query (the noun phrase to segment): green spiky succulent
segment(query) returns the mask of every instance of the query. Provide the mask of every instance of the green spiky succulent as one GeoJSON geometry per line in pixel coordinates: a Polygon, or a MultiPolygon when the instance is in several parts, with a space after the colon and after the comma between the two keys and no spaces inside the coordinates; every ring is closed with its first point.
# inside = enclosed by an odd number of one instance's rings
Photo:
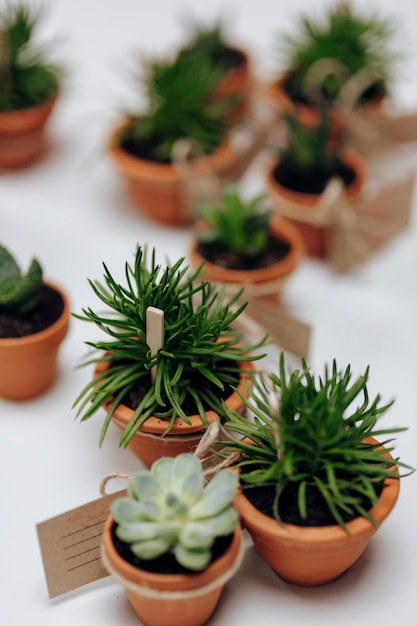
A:
{"type": "Polygon", "coordinates": [[[348,2],[341,2],[330,7],[321,20],[302,16],[296,33],[282,35],[280,42],[280,51],[290,78],[286,88],[294,100],[322,97],[332,101],[336,98],[346,81],[366,69],[370,74],[372,90],[384,94],[388,91],[392,76],[392,67],[399,54],[391,48],[391,41],[396,28],[392,18],[382,18],[377,13],[365,15],[353,10],[348,2]],[[327,64],[329,71],[322,74],[318,71],[316,81],[310,72],[322,62],[327,64]]]}
{"type": "Polygon", "coordinates": [[[14,6],[10,4],[0,15],[0,111],[12,111],[43,103],[50,97],[58,92],[60,84],[61,70],[56,66],[46,61],[42,50],[35,48],[32,42],[33,34],[41,15],[22,3],[14,6]]]}
{"type": "Polygon", "coordinates": [[[40,291],[43,273],[39,263],[36,259],[32,259],[27,273],[23,274],[14,258],[11,254],[5,247],[0,245],[0,305],[5,307],[18,313],[25,313],[33,309],[39,301],[40,291]]]}
{"type": "Polygon", "coordinates": [[[130,549],[134,555],[146,561],[154,559],[166,553],[172,553],[179,564],[188,569],[198,571],[207,567],[211,558],[211,550],[216,538],[229,535],[234,531],[239,519],[238,514],[232,503],[236,494],[238,483],[237,475],[228,470],[222,470],[204,487],[204,473],[200,462],[193,454],[185,453],[174,458],[166,457],[156,460],[149,471],[138,471],[130,481],[126,497],[121,497],[112,503],[111,512],[117,524],[116,534],[119,539],[130,544],[130,549]]]}
{"type": "Polygon", "coordinates": [[[103,404],[110,402],[100,438],[101,445],[116,408],[138,384],[148,385],[152,368],[157,367],[156,378],[138,405],[120,440],[120,444],[126,446],[144,422],[152,415],[167,420],[167,434],[178,416],[190,425],[190,420],[183,407],[184,402],[191,403],[207,427],[206,410],[215,410],[219,415],[223,415],[222,391],[232,392],[242,370],[241,363],[260,359],[263,355],[254,352],[263,342],[255,346],[241,344],[241,334],[233,330],[233,323],[245,309],[247,303],[234,307],[241,292],[231,299],[226,301],[224,289],[215,289],[209,282],[201,280],[202,266],[189,275],[183,258],[165,268],[157,263],[154,249],[149,263],[146,247],[137,246],[133,265],[125,264],[125,284],[118,283],[104,264],[104,284],[89,280],[96,297],[106,306],[106,312],[96,312],[89,308],[83,309],[83,315],[73,314],[79,319],[95,324],[110,339],[85,343],[99,352],[98,356],[87,359],[84,364],[108,362],[109,368],[98,374],[81,392],[75,402],[83,420],[88,419],[98,411],[103,404]],[[164,311],[164,346],[154,355],[147,344],[146,310],[151,306],[164,311]]]}
{"type": "Polygon", "coordinates": [[[263,203],[264,193],[246,201],[241,197],[235,185],[226,185],[221,200],[216,204],[200,204],[199,213],[209,226],[208,230],[201,230],[197,235],[198,240],[203,243],[220,243],[239,256],[252,258],[260,256],[266,248],[269,234],[269,225],[270,211],[266,209],[263,203]]]}
{"type": "Polygon", "coordinates": [[[226,439],[215,444],[222,454],[240,453],[239,465],[242,484],[248,486],[269,485],[276,491],[271,513],[279,522],[281,499],[288,488],[294,491],[300,519],[306,521],[309,511],[307,493],[313,490],[319,492],[335,523],[345,526],[345,520],[361,515],[373,521],[363,504],[365,498],[373,506],[378,500],[380,487],[387,478],[398,478],[397,466],[404,465],[397,459],[386,458],[386,453],[392,451],[389,441],[380,441],[381,437],[406,430],[402,428],[381,429],[377,427],[378,419],[393,403],[382,405],[379,395],[370,403],[367,387],[369,368],[352,383],[350,365],[343,371],[339,371],[335,360],[330,371],[326,369],[323,377],[314,378],[304,360],[300,370],[296,369],[289,374],[286,370],[282,352],[278,373],[270,373],[267,378],[259,376],[243,401],[253,416],[253,420],[244,419],[234,411],[227,410],[227,418],[221,428],[226,439]]]}

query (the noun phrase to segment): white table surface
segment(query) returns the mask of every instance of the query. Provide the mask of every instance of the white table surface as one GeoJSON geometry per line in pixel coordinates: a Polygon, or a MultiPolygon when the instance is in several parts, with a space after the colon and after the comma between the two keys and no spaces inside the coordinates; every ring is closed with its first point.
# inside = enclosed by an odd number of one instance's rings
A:
{"type": "MultiPolygon", "coordinates": [[[[70,295],[73,312],[96,302],[86,280],[102,276],[102,260],[117,274],[139,243],[157,247],[161,260],[167,254],[172,261],[187,254],[189,231],[156,225],[132,210],[105,150],[108,130],[131,95],[129,76],[139,52],[166,52],[184,36],[180,21],[184,15],[210,19],[229,15],[230,35],[249,49],[259,76],[266,76],[277,67],[274,55],[277,38],[303,10],[320,11],[328,4],[320,0],[171,1],[167,0],[55,0],[49,4],[39,39],[57,36],[56,56],[68,63],[70,71],[66,88],[49,127],[54,146],[48,157],[29,170],[0,176],[0,241],[12,250],[24,268],[34,255],[44,264],[45,276],[62,284],[70,295]]],[[[117,447],[118,435],[111,428],[102,449],[97,448],[101,419],[79,424],[70,406],[92,372],[74,369],[86,352],[85,343],[94,328],[73,318],[68,336],[61,349],[59,379],[47,394],[30,402],[16,403],[0,400],[0,476],[1,494],[0,601],[1,623],[8,626],[117,626],[138,624],[120,586],[109,577],[52,601],[48,599],[35,524],[98,497],[98,486],[103,476],[114,471],[133,472],[141,466],[136,456],[117,447]]],[[[411,430],[398,436],[396,450],[403,460],[416,465],[417,433],[415,391],[417,339],[416,334],[417,292],[416,288],[417,238],[414,203],[411,225],[360,267],[340,275],[334,274],[324,262],[306,259],[285,289],[285,307],[313,328],[309,364],[317,374],[335,357],[341,367],[350,363],[355,376],[371,364],[370,395],[380,392],[384,400],[397,399],[383,420],[386,426],[408,426],[411,430]]],[[[278,579],[256,553],[248,536],[242,568],[226,589],[211,625],[245,626],[257,622],[267,626],[287,623],[299,626],[359,626],[377,622],[413,626],[417,624],[415,595],[417,586],[416,474],[403,480],[398,504],[359,562],[339,580],[323,588],[305,589],[289,585],[278,579]]],[[[401,24],[399,43],[405,49],[405,63],[398,71],[394,99],[398,112],[417,110],[417,5],[405,0],[373,2],[383,13],[396,16],[401,24]]],[[[241,187],[258,192],[264,188],[259,160],[246,175],[241,187]]],[[[276,366],[278,353],[270,352],[271,368],[276,366]]],[[[369,3],[362,0],[356,6],[366,8],[369,3]]]]}

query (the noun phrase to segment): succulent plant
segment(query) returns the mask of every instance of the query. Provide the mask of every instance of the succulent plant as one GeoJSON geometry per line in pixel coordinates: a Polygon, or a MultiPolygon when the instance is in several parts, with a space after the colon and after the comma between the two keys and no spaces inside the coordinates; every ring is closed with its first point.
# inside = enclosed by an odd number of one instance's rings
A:
{"type": "Polygon", "coordinates": [[[121,497],[112,503],[111,512],[117,524],[116,534],[119,539],[130,544],[131,553],[144,560],[150,560],[171,552],[179,564],[188,569],[198,571],[203,569],[209,564],[211,557],[211,549],[217,537],[226,536],[232,533],[238,522],[238,514],[232,503],[236,493],[238,484],[238,476],[229,470],[222,470],[204,487],[204,475],[200,461],[193,454],[185,453],[174,458],[166,457],[156,460],[149,471],[138,471],[130,481],[126,497],[121,497]]]}
{"type": "Polygon", "coordinates": [[[282,352],[278,374],[270,373],[267,378],[260,376],[248,393],[248,398],[243,400],[253,416],[253,420],[243,418],[235,412],[227,410],[228,417],[221,426],[226,440],[217,443],[216,448],[222,450],[221,454],[240,453],[238,465],[242,484],[247,486],[270,485],[275,491],[272,509],[275,519],[281,521],[280,504],[288,487],[295,491],[295,500],[301,522],[306,522],[310,504],[307,500],[307,493],[314,491],[320,495],[335,522],[343,526],[346,520],[361,515],[373,520],[362,504],[366,499],[371,506],[377,502],[379,493],[378,489],[388,477],[398,478],[397,466],[403,465],[398,459],[387,458],[386,453],[391,452],[390,439],[380,442],[379,437],[400,432],[405,428],[381,429],[377,427],[378,418],[393,404],[381,405],[379,395],[370,403],[367,387],[369,368],[352,383],[350,365],[340,372],[334,360],[330,372],[326,367],[324,377],[314,378],[304,360],[300,370],[296,369],[290,374],[286,371],[284,356],[282,352]]]}
{"type": "Polygon", "coordinates": [[[188,424],[190,420],[182,405],[192,403],[194,412],[199,414],[204,424],[208,426],[205,411],[211,409],[223,415],[222,393],[230,391],[230,395],[242,372],[241,363],[260,359],[264,355],[254,352],[263,342],[255,346],[242,345],[241,334],[232,328],[233,323],[246,307],[247,303],[234,307],[241,292],[231,299],[226,301],[224,289],[217,289],[207,281],[199,280],[203,267],[189,274],[183,258],[165,267],[157,263],[154,248],[149,262],[146,247],[137,246],[133,266],[126,262],[125,271],[126,284],[119,284],[104,264],[105,285],[89,280],[94,293],[106,307],[107,312],[96,312],[89,308],[83,309],[83,315],[73,314],[77,318],[94,324],[111,339],[85,343],[98,351],[98,356],[88,357],[84,364],[108,362],[109,368],[95,376],[79,395],[74,404],[79,406],[77,415],[83,413],[82,420],[89,419],[104,404],[111,400],[100,438],[101,445],[117,405],[121,403],[137,385],[144,385],[146,390],[121,438],[120,444],[126,446],[144,422],[152,415],[167,421],[166,435],[178,416],[188,424]],[[154,355],[147,344],[146,312],[150,306],[164,311],[164,346],[154,355]],[[157,365],[156,381],[151,385],[151,371],[157,365]]]}
{"type": "Polygon", "coordinates": [[[18,313],[26,313],[35,307],[39,299],[43,273],[40,264],[36,259],[32,259],[27,273],[23,274],[11,253],[5,247],[0,245],[0,305],[5,307],[18,313]]]}
{"type": "Polygon", "coordinates": [[[201,243],[219,243],[224,245],[233,252],[243,257],[257,257],[263,253],[267,245],[269,230],[269,220],[270,212],[263,204],[264,195],[259,195],[247,201],[242,198],[234,185],[226,185],[221,200],[216,204],[200,204],[199,213],[208,224],[209,228],[198,232],[197,237],[201,243]]]}
{"type": "Polygon", "coordinates": [[[56,66],[49,63],[44,59],[42,51],[34,48],[32,42],[33,32],[38,23],[40,14],[23,3],[13,4],[9,3],[4,11],[0,12],[0,111],[12,111],[42,103],[58,91],[62,70],[56,66]]]}

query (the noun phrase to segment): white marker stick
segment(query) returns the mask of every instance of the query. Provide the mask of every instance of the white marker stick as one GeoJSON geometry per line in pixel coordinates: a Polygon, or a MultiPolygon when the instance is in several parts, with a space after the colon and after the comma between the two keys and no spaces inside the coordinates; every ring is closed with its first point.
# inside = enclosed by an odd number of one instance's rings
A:
{"type": "MultiPolygon", "coordinates": [[[[149,306],[146,311],[146,342],[150,349],[153,357],[164,345],[164,311],[155,307],[149,306]]],[[[157,373],[157,364],[151,370],[152,383],[155,381],[157,373]]]]}

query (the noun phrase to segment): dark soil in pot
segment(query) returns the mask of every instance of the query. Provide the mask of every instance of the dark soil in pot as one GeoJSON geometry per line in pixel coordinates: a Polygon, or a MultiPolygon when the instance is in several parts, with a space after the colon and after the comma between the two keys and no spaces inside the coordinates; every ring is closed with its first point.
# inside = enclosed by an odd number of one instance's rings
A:
{"type": "MultiPolygon", "coordinates": [[[[296,483],[291,483],[284,488],[280,498],[279,514],[282,522],[304,527],[319,527],[333,525],[337,523],[331,514],[323,498],[318,489],[308,486],[306,491],[307,509],[307,519],[302,519],[299,513],[297,503],[297,493],[299,485],[296,483]]],[[[247,499],[260,511],[270,517],[274,517],[273,512],[273,507],[276,491],[275,485],[264,485],[260,486],[243,487],[243,492],[247,499]]],[[[364,497],[362,503],[364,510],[369,510],[372,505],[369,499],[364,497]]],[[[345,522],[355,519],[356,515],[341,514],[345,522]]],[[[378,497],[382,491],[383,484],[376,484],[375,489],[378,497]]]]}
{"type": "MultiPolygon", "coordinates": [[[[133,410],[135,410],[153,384],[149,375],[149,378],[139,381],[132,390],[127,393],[123,398],[122,403],[133,410]]],[[[193,398],[187,395],[182,405],[183,412],[187,415],[195,415],[199,413],[193,398]]],[[[225,387],[222,391],[219,387],[212,385],[212,389],[219,400],[226,400],[233,392],[232,385],[225,385],[225,387]]],[[[233,385],[238,385],[238,375],[236,375],[236,379],[233,385]]],[[[161,411],[163,411],[164,407],[161,407],[161,411]]]]}
{"type": "Polygon", "coordinates": [[[324,174],[316,172],[307,178],[302,177],[291,169],[286,167],[285,163],[279,163],[275,168],[273,172],[273,176],[277,183],[286,188],[298,192],[308,194],[321,194],[325,189],[329,181],[334,177],[340,178],[342,180],[344,187],[348,187],[355,179],[356,175],[353,169],[340,160],[336,160],[331,168],[324,174]]]}
{"type": "Polygon", "coordinates": [[[266,249],[263,254],[255,257],[243,256],[232,251],[225,245],[219,242],[207,243],[199,243],[197,248],[200,255],[207,261],[213,264],[233,270],[252,270],[270,266],[280,261],[288,255],[291,246],[285,241],[275,238],[270,235],[268,239],[266,249]]]}
{"type": "Polygon", "coordinates": [[[40,299],[36,307],[32,310],[26,313],[19,314],[12,311],[6,306],[0,306],[0,338],[16,338],[31,335],[41,331],[50,326],[61,316],[64,308],[64,304],[61,295],[49,286],[42,285],[40,299]]]}
{"type": "MultiPolygon", "coordinates": [[[[123,559],[136,567],[149,572],[163,574],[192,574],[199,573],[181,566],[176,560],[173,554],[167,553],[153,560],[144,560],[134,555],[130,549],[130,545],[117,537],[116,532],[117,524],[114,523],[111,530],[112,539],[116,550],[123,559]]],[[[224,537],[218,537],[215,541],[212,550],[212,556],[210,564],[222,556],[227,550],[231,544],[233,537],[233,533],[224,537]]]]}

